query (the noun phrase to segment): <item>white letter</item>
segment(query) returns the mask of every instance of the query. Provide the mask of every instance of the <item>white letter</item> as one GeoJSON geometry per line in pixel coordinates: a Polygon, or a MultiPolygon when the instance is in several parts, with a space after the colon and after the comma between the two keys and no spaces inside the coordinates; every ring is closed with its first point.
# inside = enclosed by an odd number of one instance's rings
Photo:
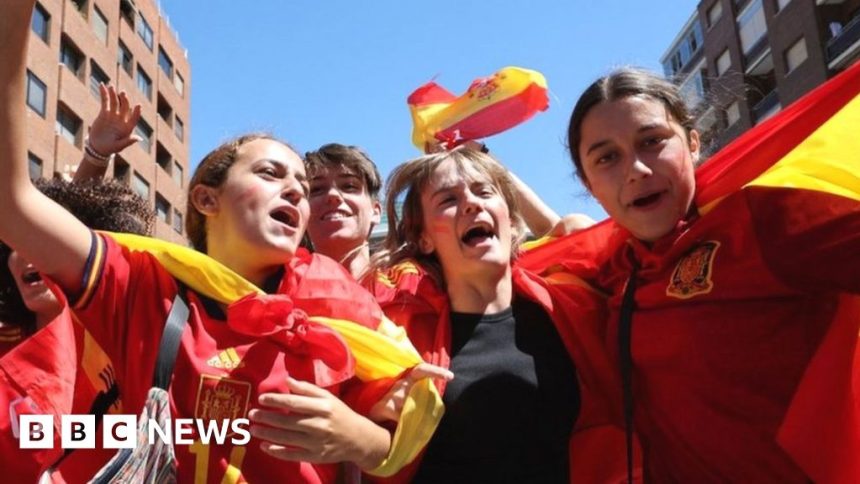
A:
{"type": "Polygon", "coordinates": [[[193,436],[194,429],[193,425],[194,425],[193,419],[175,419],[175,437],[176,435],[175,444],[178,445],[190,445],[194,442],[192,438],[185,438],[182,436],[186,435],[190,437],[193,436]],[[190,425],[190,428],[186,427],[190,425]]]}
{"type": "Polygon", "coordinates": [[[136,431],[137,429],[137,417],[134,415],[104,415],[103,420],[103,447],[109,449],[119,449],[123,448],[132,449],[136,447],[137,441],[136,431]]]}
{"type": "Polygon", "coordinates": [[[232,438],[232,445],[246,445],[250,440],[250,434],[248,429],[249,423],[249,419],[245,418],[236,419],[231,422],[231,428],[234,433],[242,435],[242,439],[232,438]]]}
{"type": "Polygon", "coordinates": [[[224,445],[229,426],[227,420],[221,420],[220,424],[214,420],[205,421],[205,425],[203,419],[195,419],[196,426],[200,437],[200,441],[205,445],[209,445],[211,436],[214,435],[216,445],[224,445]]]}
{"type": "Polygon", "coordinates": [[[155,441],[155,433],[159,434],[159,440],[163,443],[168,445],[172,444],[172,434],[171,421],[168,417],[165,421],[165,428],[162,428],[156,419],[149,419],[148,424],[148,445],[154,445],[155,441]]]}
{"type": "Polygon", "coordinates": [[[96,424],[94,415],[61,415],[61,444],[63,449],[74,449],[78,448],[91,449],[95,448],[95,440],[96,424]]]}
{"type": "Polygon", "coordinates": [[[22,414],[19,418],[19,428],[21,432],[19,443],[20,448],[25,449],[48,449],[53,448],[53,443],[54,439],[53,434],[54,428],[52,415],[22,414]]]}

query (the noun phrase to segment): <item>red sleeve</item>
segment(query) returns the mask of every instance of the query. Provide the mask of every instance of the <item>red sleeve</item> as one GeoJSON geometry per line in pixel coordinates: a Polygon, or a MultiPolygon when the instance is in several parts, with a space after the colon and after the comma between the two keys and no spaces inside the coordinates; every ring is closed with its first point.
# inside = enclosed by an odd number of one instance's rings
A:
{"type": "Polygon", "coordinates": [[[83,292],[73,305],[74,317],[89,331],[114,364],[119,380],[127,383],[123,391],[123,400],[133,404],[139,397],[143,398],[151,382],[150,378],[141,379],[142,375],[151,375],[163,326],[176,291],[176,282],[149,253],[132,251],[121,246],[105,234],[95,234],[90,256],[84,273],[83,292]],[[127,395],[132,397],[130,402],[126,399],[127,395]]]}

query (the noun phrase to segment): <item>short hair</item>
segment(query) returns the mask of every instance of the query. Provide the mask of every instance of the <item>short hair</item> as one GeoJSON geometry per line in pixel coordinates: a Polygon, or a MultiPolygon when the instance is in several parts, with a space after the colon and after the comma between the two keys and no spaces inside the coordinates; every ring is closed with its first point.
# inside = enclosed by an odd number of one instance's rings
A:
{"type": "Polygon", "coordinates": [[[581,142],[583,121],[592,108],[604,102],[611,102],[631,96],[641,96],[661,102],[669,113],[685,130],[688,135],[695,125],[695,120],[677,86],[661,76],[643,69],[633,68],[622,68],[596,80],[580,96],[572,112],[568,128],[568,147],[578,177],[587,183],[587,179],[583,170],[582,161],[579,156],[579,146],[581,142]]]}
{"type": "Polygon", "coordinates": [[[362,177],[368,193],[373,200],[377,200],[381,186],[381,177],[375,164],[365,152],[360,147],[335,143],[330,143],[322,146],[316,151],[307,152],[305,156],[305,164],[309,178],[317,171],[341,165],[358,174],[362,177]]]}

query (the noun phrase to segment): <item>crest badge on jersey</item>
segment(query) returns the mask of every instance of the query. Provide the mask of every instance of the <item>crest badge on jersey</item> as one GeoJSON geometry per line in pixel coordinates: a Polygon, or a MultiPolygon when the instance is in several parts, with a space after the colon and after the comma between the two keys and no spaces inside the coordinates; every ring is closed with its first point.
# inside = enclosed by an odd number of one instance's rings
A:
{"type": "Polygon", "coordinates": [[[218,376],[204,374],[200,376],[200,380],[195,407],[195,418],[214,421],[233,420],[240,418],[246,418],[251,391],[251,386],[249,382],[241,381],[218,376]]]}
{"type": "Polygon", "coordinates": [[[717,241],[705,241],[694,248],[678,262],[672,274],[666,290],[667,296],[683,299],[688,299],[700,295],[710,293],[713,288],[712,274],[715,255],[721,244],[717,241]]]}

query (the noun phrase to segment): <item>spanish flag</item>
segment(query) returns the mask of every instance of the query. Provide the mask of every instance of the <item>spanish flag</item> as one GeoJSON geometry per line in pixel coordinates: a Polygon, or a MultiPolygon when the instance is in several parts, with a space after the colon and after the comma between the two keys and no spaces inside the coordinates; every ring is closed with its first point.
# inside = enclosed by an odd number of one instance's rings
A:
{"type": "MultiPolygon", "coordinates": [[[[803,236],[773,241],[769,257],[791,257],[793,263],[807,267],[812,280],[829,280],[843,291],[828,330],[801,378],[776,435],[777,443],[814,482],[829,483],[854,481],[860,473],[860,352],[857,345],[860,328],[860,282],[854,256],[860,248],[854,243],[860,232],[860,75],[860,62],[735,140],[698,169],[695,203],[703,218],[731,194],[746,191],[749,199],[773,209],[774,216],[781,217],[800,234],[815,233],[816,241],[804,240],[803,236]],[[811,243],[819,243],[821,251],[804,250],[811,243]]],[[[605,221],[587,230],[550,241],[539,241],[519,259],[523,266],[540,271],[560,266],[588,280],[629,235],[611,221],[605,221]]]]}
{"type": "Polygon", "coordinates": [[[484,138],[511,128],[529,119],[539,111],[544,111],[548,108],[547,87],[544,76],[537,71],[514,67],[505,67],[487,78],[475,79],[463,95],[457,97],[432,81],[416,89],[407,99],[413,122],[412,144],[425,152],[430,144],[445,142],[450,149],[466,141],[484,138]]]}

